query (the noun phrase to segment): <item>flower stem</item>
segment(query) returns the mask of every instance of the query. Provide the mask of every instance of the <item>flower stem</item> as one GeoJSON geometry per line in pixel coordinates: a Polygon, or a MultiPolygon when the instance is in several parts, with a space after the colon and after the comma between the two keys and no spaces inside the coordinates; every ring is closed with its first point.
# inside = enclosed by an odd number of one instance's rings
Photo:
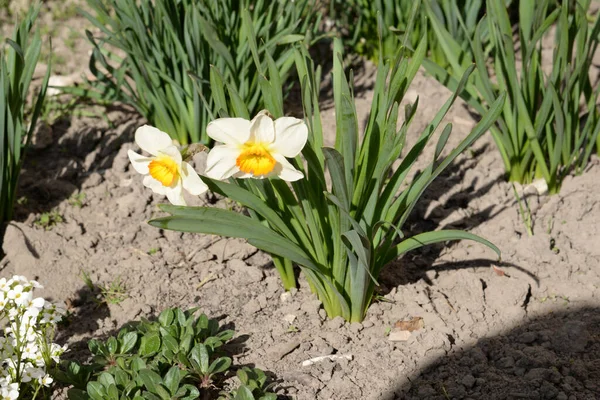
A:
{"type": "Polygon", "coordinates": [[[273,262],[276,268],[279,273],[285,290],[288,291],[292,289],[297,287],[297,285],[293,267],[291,260],[274,255],[272,255],[273,262]]]}

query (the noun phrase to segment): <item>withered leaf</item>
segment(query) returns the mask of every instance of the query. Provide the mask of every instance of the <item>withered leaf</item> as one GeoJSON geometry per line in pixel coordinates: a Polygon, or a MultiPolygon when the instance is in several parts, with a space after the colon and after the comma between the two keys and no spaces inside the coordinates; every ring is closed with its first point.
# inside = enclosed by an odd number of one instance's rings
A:
{"type": "Polygon", "coordinates": [[[500,268],[494,265],[492,265],[493,271],[494,271],[496,275],[501,276],[505,276],[505,272],[500,268]]]}
{"type": "Polygon", "coordinates": [[[398,321],[395,323],[395,327],[400,329],[400,330],[412,332],[416,330],[422,329],[424,326],[424,322],[422,317],[414,317],[409,320],[398,321]]]}

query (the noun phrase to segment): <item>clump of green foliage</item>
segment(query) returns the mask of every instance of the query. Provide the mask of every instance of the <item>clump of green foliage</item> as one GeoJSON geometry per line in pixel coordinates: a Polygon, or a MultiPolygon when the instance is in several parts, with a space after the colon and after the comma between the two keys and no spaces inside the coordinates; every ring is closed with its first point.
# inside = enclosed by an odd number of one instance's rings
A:
{"type": "Polygon", "coordinates": [[[259,59],[262,66],[276,67],[284,80],[293,64],[289,43],[305,40],[306,32],[316,33],[318,22],[310,0],[286,1],[246,0],[202,1],[195,0],[159,1],[87,0],[93,14],[81,11],[102,33],[96,37],[88,31],[87,36],[93,47],[90,68],[96,79],[91,82],[93,88],[71,92],[92,96],[105,101],[120,101],[134,106],[150,123],[184,144],[192,142],[206,142],[205,129],[209,121],[209,111],[218,112],[210,94],[214,87],[209,78],[211,70],[220,75],[227,86],[234,87],[240,97],[228,99],[234,104],[243,103],[256,112],[262,105],[259,86],[264,83],[253,60],[259,59]],[[256,45],[257,53],[251,53],[250,44],[256,45]]]}
{"type": "MultiPolygon", "coordinates": [[[[404,225],[425,190],[453,160],[489,129],[503,108],[504,99],[501,95],[482,115],[482,119],[460,143],[445,156],[444,151],[452,130],[452,124],[440,125],[474,68],[466,71],[458,88],[437,113],[412,146],[407,145],[406,137],[418,106],[418,101],[405,107],[403,122],[399,124],[400,104],[421,64],[427,48],[426,36],[414,51],[399,43],[394,59],[384,61],[381,56],[368,120],[362,132],[359,124],[354,99],[353,75],[346,75],[343,63],[343,43],[335,39],[332,76],[336,126],[335,145],[331,147],[324,147],[324,133],[319,98],[321,83],[321,68],[317,67],[305,47],[298,46],[294,55],[299,78],[308,139],[301,156],[292,160],[294,168],[302,171],[304,178],[289,183],[279,179],[231,179],[229,183],[202,177],[212,191],[246,206],[250,217],[240,213],[211,207],[188,207],[161,205],[161,209],[172,215],[149,221],[157,228],[243,238],[256,247],[270,254],[287,290],[296,286],[294,263],[300,267],[330,318],[340,316],[351,322],[361,322],[374,298],[379,276],[384,266],[407,252],[425,245],[459,239],[475,240],[488,246],[499,254],[499,250],[490,242],[471,233],[457,230],[430,231],[410,236],[404,225]],[[439,127],[441,131],[433,155],[426,166],[411,179],[411,171],[439,127]]],[[[266,106],[274,118],[284,117],[280,80],[275,71],[269,71],[269,85],[263,86],[265,99],[272,99],[266,106]]],[[[247,118],[248,110],[231,109],[227,115],[247,118]]],[[[222,95],[215,90],[213,95],[217,103],[222,95]]],[[[415,19],[416,8],[410,19],[415,19]]]]}
{"type": "Polygon", "coordinates": [[[81,208],[85,205],[86,195],[83,191],[78,193],[73,193],[68,200],[69,205],[70,205],[74,207],[81,208]]]}
{"type": "Polygon", "coordinates": [[[449,72],[430,62],[425,63],[426,68],[441,82],[454,90],[467,65],[474,61],[477,65],[477,72],[460,94],[479,114],[502,94],[507,93],[507,101],[497,122],[490,130],[501,154],[508,180],[526,184],[543,177],[550,193],[558,192],[564,177],[572,171],[579,172],[583,170],[598,143],[600,128],[600,113],[596,106],[600,87],[592,85],[589,74],[593,56],[599,44],[600,20],[597,16],[591,25],[588,20],[590,0],[563,0],[557,4],[554,0],[524,1],[519,3],[518,47],[515,42],[512,25],[503,0],[487,0],[487,14],[478,24],[476,31],[470,38],[469,52],[462,52],[451,36],[439,26],[436,32],[440,41],[444,40],[444,52],[454,67],[449,72]],[[556,27],[551,65],[543,62],[542,38],[548,34],[552,26],[556,27]],[[481,39],[485,31],[489,37],[493,56],[493,74],[491,74],[485,49],[481,39]],[[459,57],[466,59],[467,63],[459,62],[459,57]]]}
{"type": "Polygon", "coordinates": [[[53,211],[41,213],[39,216],[34,222],[35,225],[40,227],[46,230],[50,230],[59,224],[64,222],[63,216],[56,210],[51,210],[53,211]]]}
{"type": "Polygon", "coordinates": [[[17,24],[11,39],[2,44],[0,48],[0,225],[12,218],[18,180],[25,153],[28,147],[39,116],[45,96],[51,67],[48,67],[35,102],[29,114],[27,112],[27,99],[35,68],[39,59],[42,46],[42,41],[39,33],[34,31],[34,26],[40,9],[39,5],[30,9],[23,21],[17,24]]]}
{"type": "Polygon", "coordinates": [[[118,304],[125,300],[128,297],[126,285],[121,281],[120,276],[116,278],[107,285],[93,282],[90,276],[86,271],[82,270],[81,275],[82,279],[88,288],[95,296],[92,300],[99,305],[103,303],[118,304]]]}
{"type": "Polygon", "coordinates": [[[483,0],[425,0],[410,30],[409,23],[412,10],[419,2],[415,1],[381,0],[331,0],[329,4],[329,13],[336,22],[337,28],[345,35],[345,42],[355,53],[377,62],[380,50],[379,39],[382,43],[381,50],[385,59],[393,56],[397,48],[397,35],[408,37],[407,45],[415,49],[422,37],[427,36],[428,42],[428,57],[444,68],[449,64],[436,36],[429,25],[428,18],[435,18],[452,36],[466,50],[468,46],[468,33],[474,31],[478,19],[484,11],[482,6],[483,0]],[[378,17],[382,20],[381,28],[378,32],[378,17]],[[467,34],[461,25],[461,19],[467,29],[467,34]]]}
{"type": "Polygon", "coordinates": [[[241,385],[234,389],[217,391],[224,386],[224,380],[232,376],[232,359],[225,354],[222,347],[234,337],[234,330],[222,329],[217,321],[202,314],[195,316],[196,309],[185,311],[176,308],[163,310],[157,321],[146,320],[124,327],[116,337],[111,337],[105,341],[90,340],[88,345],[93,357],[92,363],[84,365],[73,361],[63,364],[58,376],[60,381],[74,386],[67,392],[70,400],[105,400],[144,399],[153,400],[213,398],[244,400],[276,400],[276,394],[270,393],[265,374],[260,369],[242,368],[236,372],[241,385]]]}

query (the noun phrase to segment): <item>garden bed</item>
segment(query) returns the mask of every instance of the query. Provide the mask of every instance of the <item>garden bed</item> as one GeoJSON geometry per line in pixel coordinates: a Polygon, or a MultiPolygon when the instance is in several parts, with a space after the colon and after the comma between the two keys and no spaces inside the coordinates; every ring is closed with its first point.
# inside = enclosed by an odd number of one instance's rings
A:
{"type": "MultiPolygon", "coordinates": [[[[559,195],[540,197],[533,188],[518,188],[526,197],[533,216],[535,236],[529,237],[522,222],[511,184],[504,181],[501,159],[489,134],[485,136],[446,170],[425,194],[407,226],[407,235],[438,228],[466,229],[492,241],[502,252],[501,262],[487,247],[467,241],[431,246],[413,252],[387,266],[380,281],[380,296],[362,323],[347,324],[340,318],[330,320],[301,277],[299,290],[286,294],[269,257],[241,240],[164,231],[149,226],[146,221],[161,214],[156,205],[167,201],[143,186],[139,175],[130,167],[127,150],[137,150],[132,133],[145,122],[127,107],[116,106],[105,111],[87,110],[99,117],[82,116],[64,117],[39,134],[37,148],[29,152],[22,172],[15,220],[8,227],[2,244],[6,256],[0,265],[0,277],[18,274],[37,279],[45,288],[39,295],[66,303],[70,315],[58,335],[58,342],[70,345],[64,359],[88,358],[87,340],[115,334],[126,322],[154,317],[166,307],[197,308],[236,330],[236,338],[229,348],[236,365],[254,365],[268,372],[282,398],[324,399],[594,399],[600,397],[600,225],[600,160],[593,158],[583,175],[566,178],[559,195]],[[423,325],[401,341],[394,341],[397,322],[422,317],[423,325]],[[342,356],[307,366],[301,364],[317,356],[342,356]],[[86,273],[94,288],[83,282],[86,273]]],[[[411,102],[419,96],[420,106],[407,141],[411,144],[451,93],[420,71],[406,97],[411,102]]],[[[371,101],[375,67],[368,64],[356,75],[359,124],[364,126],[371,101]]],[[[449,149],[469,133],[476,121],[459,99],[446,118],[454,127],[449,149]]],[[[334,108],[325,84],[323,122],[332,144],[335,131],[334,108]]],[[[237,205],[210,195],[187,199],[192,206],[204,204],[238,210],[237,205]]],[[[75,78],[85,63],[69,58],[56,70],[75,78]]],[[[67,54],[64,37],[70,33],[62,28],[63,41],[54,40],[57,54],[67,54]]],[[[436,147],[431,143],[422,156],[423,167],[430,160],[436,147]]],[[[79,39],[71,44],[84,59],[87,48],[79,39]]],[[[77,17],[72,27],[86,25],[77,17]]]]}
{"type": "MultiPolygon", "coordinates": [[[[493,241],[503,251],[502,262],[486,247],[468,242],[431,246],[409,254],[386,268],[381,283],[381,299],[371,307],[363,324],[346,324],[341,319],[327,320],[319,303],[303,283],[297,293],[285,294],[268,257],[241,240],[162,231],[145,224],[160,212],[156,206],[165,200],[150,193],[130,166],[126,150],[134,148],[132,133],[143,122],[127,109],[108,110],[106,119],[74,118],[56,123],[52,128],[52,143],[47,149],[30,151],[22,176],[17,220],[7,227],[2,277],[15,273],[37,278],[45,287],[43,294],[55,301],[65,301],[72,315],[58,337],[72,348],[65,358],[85,357],[87,339],[115,334],[122,325],[141,317],[153,317],[167,306],[196,307],[236,329],[238,346],[231,349],[237,364],[258,366],[271,374],[280,394],[300,399],[385,399],[407,392],[398,398],[562,398],[591,399],[599,393],[600,327],[598,317],[600,277],[598,239],[600,163],[595,158],[584,175],[566,178],[561,194],[546,198],[526,189],[535,224],[535,236],[529,238],[520,219],[512,187],[502,179],[502,165],[489,135],[456,162],[427,193],[409,225],[416,233],[425,228],[465,228],[493,241]],[[395,322],[422,316],[424,327],[412,333],[407,341],[390,341],[395,322]],[[81,278],[84,270],[94,284],[113,287],[101,303],[81,278]],[[65,220],[47,228],[39,226],[39,215],[55,210],[65,220]],[[353,357],[302,367],[302,361],[331,354],[353,357]]],[[[420,130],[450,93],[431,79],[419,73],[408,96],[419,95],[422,108],[413,129],[420,130]]],[[[456,104],[447,119],[454,124],[453,144],[468,132],[475,123],[461,102],[456,104]]],[[[357,107],[363,124],[370,102],[369,82],[373,67],[367,66],[359,78],[366,88],[358,94],[357,107]]],[[[195,202],[236,209],[236,205],[207,195],[195,202]]],[[[333,109],[328,108],[322,118],[333,135],[333,109]]]]}

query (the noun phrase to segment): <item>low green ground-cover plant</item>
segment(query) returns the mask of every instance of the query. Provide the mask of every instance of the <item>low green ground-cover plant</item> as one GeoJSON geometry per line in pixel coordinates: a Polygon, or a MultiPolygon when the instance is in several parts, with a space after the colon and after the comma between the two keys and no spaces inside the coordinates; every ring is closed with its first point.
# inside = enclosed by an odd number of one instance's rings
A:
{"type": "MultiPolygon", "coordinates": [[[[223,387],[223,380],[231,376],[232,359],[223,353],[223,345],[232,339],[234,331],[220,328],[217,321],[202,314],[195,316],[196,309],[185,311],[175,308],[163,310],[157,321],[146,320],[124,327],[117,335],[105,341],[91,340],[88,344],[93,357],[93,363],[85,365],[72,361],[64,364],[58,376],[60,380],[74,386],[68,393],[69,399],[116,400],[122,399],[149,400],[216,398],[218,387],[223,387]]],[[[220,398],[275,400],[277,395],[268,392],[269,388],[264,374],[260,369],[242,368],[236,372],[241,384],[237,389],[223,390],[220,398]]]]}
{"type": "Polygon", "coordinates": [[[42,213],[34,222],[35,225],[40,227],[46,230],[51,230],[59,224],[64,222],[64,218],[59,212],[58,210],[54,210],[42,213]]]}
{"type": "MultiPolygon", "coordinates": [[[[518,43],[514,40],[509,16],[501,0],[487,0],[487,16],[480,21],[470,45],[477,71],[460,94],[478,113],[483,113],[485,107],[495,101],[501,94],[508,93],[507,100],[497,123],[490,129],[502,157],[509,181],[529,183],[538,178],[544,178],[550,193],[558,193],[563,178],[572,171],[582,172],[597,144],[600,130],[600,114],[596,107],[599,89],[592,86],[589,74],[593,56],[598,45],[600,29],[600,18],[590,26],[587,15],[590,4],[589,0],[563,1],[556,8],[553,0],[527,1],[519,3],[518,43]],[[551,68],[543,62],[542,39],[554,24],[556,28],[551,68]],[[488,30],[493,54],[493,75],[489,70],[480,37],[483,30],[488,30]]],[[[455,59],[466,55],[459,51],[449,35],[440,28],[436,31],[444,39],[446,56],[457,66],[450,73],[430,62],[425,63],[428,70],[453,91],[466,67],[455,59]]]]}
{"type": "Polygon", "coordinates": [[[122,281],[119,275],[108,284],[94,283],[89,274],[85,270],[81,270],[81,277],[93,296],[92,300],[99,305],[105,304],[119,304],[129,297],[127,287],[122,281]]]}
{"type": "Polygon", "coordinates": [[[267,68],[267,54],[285,80],[293,63],[290,43],[304,39],[307,31],[315,32],[318,22],[310,1],[226,0],[221,1],[189,0],[169,1],[87,0],[94,13],[82,12],[103,33],[97,37],[87,32],[88,37],[94,47],[89,66],[96,79],[91,82],[93,89],[75,89],[70,92],[96,97],[103,100],[120,101],[134,106],[151,124],[168,133],[182,144],[193,142],[208,142],[204,132],[209,119],[207,110],[218,112],[210,95],[215,83],[209,80],[210,71],[222,77],[222,81],[235,88],[240,98],[230,98],[230,102],[244,102],[253,113],[263,105],[260,96],[260,79],[253,57],[259,56],[263,67],[267,68]],[[250,43],[256,46],[258,54],[251,54],[250,43]]]}
{"type": "MultiPolygon", "coordinates": [[[[408,105],[399,129],[399,104],[425,56],[428,41],[424,38],[413,54],[402,45],[393,60],[386,62],[380,59],[370,117],[361,141],[352,88],[352,76],[346,78],[342,61],[342,42],[334,41],[333,76],[337,131],[334,148],[325,148],[319,105],[320,67],[316,69],[305,47],[297,47],[294,56],[300,80],[305,121],[284,116],[281,79],[276,68],[264,72],[262,89],[270,112],[261,112],[251,122],[245,118],[250,113],[242,103],[221,116],[237,116],[213,120],[207,127],[208,135],[222,144],[214,147],[208,155],[204,181],[211,190],[247,207],[250,217],[233,211],[206,207],[162,206],[171,216],[151,220],[151,224],[159,228],[245,238],[256,247],[270,253],[287,289],[296,286],[293,265],[299,266],[330,317],[341,316],[349,321],[361,321],[373,299],[379,273],[388,262],[413,249],[432,243],[471,238],[499,252],[493,244],[473,234],[455,230],[428,232],[408,237],[402,232],[404,224],[423,192],[450,163],[493,124],[503,107],[504,97],[500,95],[470,134],[446,156],[441,156],[452,128],[449,123],[441,132],[432,162],[412,179],[407,179],[411,169],[457,97],[457,93],[453,94],[411,148],[405,148],[406,135],[418,104],[408,105]],[[229,183],[221,180],[231,178],[229,183]]],[[[153,157],[129,154],[136,171],[146,175],[144,183],[158,193],[167,194],[171,202],[186,184],[196,194],[202,188],[179,155],[170,148],[167,135],[142,126],[135,138],[153,157]]],[[[223,93],[214,92],[214,100],[222,111],[228,106],[222,102],[223,93]]],[[[473,68],[465,73],[457,92],[461,91],[473,68]]]]}
{"type": "Polygon", "coordinates": [[[23,160],[37,122],[45,96],[50,70],[49,66],[41,83],[41,88],[30,113],[27,115],[27,99],[35,68],[39,58],[42,46],[42,40],[39,34],[33,32],[39,10],[39,6],[31,8],[22,21],[16,25],[11,39],[0,45],[0,219],[0,226],[12,218],[18,180],[23,160]]]}
{"type": "Polygon", "coordinates": [[[51,399],[53,379],[51,377],[60,358],[66,348],[53,342],[56,326],[66,311],[40,297],[34,297],[35,290],[42,287],[38,282],[29,280],[22,276],[14,276],[8,279],[0,278],[0,338],[0,398],[13,400],[20,399],[51,399]]]}

